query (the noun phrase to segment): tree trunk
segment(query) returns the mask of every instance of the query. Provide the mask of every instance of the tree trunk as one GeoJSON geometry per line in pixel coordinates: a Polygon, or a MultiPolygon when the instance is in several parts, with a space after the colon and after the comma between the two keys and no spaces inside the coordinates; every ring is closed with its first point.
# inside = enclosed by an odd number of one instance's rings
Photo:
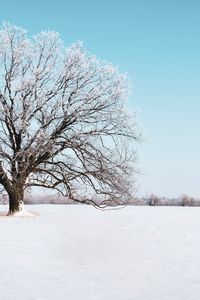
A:
{"type": "Polygon", "coordinates": [[[9,210],[8,215],[13,215],[17,213],[22,212],[24,209],[24,196],[23,185],[22,187],[19,183],[17,186],[13,187],[12,191],[9,194],[9,210]]]}

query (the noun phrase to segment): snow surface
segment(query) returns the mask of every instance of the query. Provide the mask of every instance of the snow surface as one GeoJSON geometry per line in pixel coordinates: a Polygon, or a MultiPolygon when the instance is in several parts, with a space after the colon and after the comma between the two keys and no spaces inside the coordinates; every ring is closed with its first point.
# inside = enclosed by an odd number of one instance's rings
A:
{"type": "Polygon", "coordinates": [[[120,210],[102,212],[93,208],[79,205],[75,206],[51,205],[26,206],[28,211],[34,211],[41,214],[35,218],[0,217],[0,300],[127,300],[200,300],[200,208],[172,207],[130,207],[120,210]]]}

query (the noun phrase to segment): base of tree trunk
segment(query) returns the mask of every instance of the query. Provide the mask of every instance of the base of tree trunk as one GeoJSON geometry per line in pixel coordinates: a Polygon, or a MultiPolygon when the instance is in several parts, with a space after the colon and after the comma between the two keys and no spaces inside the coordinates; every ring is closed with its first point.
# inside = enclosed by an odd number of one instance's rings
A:
{"type": "Polygon", "coordinates": [[[35,214],[28,212],[25,210],[24,211],[12,212],[8,212],[7,216],[18,217],[35,217],[35,214]]]}
{"type": "Polygon", "coordinates": [[[20,204],[17,210],[9,210],[8,214],[6,215],[10,216],[23,217],[32,217],[36,216],[32,213],[26,211],[24,205],[24,203],[20,203],[20,204]]]}

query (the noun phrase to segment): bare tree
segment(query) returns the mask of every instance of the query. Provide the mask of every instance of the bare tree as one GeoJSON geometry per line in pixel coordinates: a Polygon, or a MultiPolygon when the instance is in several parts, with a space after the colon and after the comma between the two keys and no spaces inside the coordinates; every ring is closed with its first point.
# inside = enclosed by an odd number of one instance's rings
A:
{"type": "Polygon", "coordinates": [[[75,43],[69,49],[64,49],[58,33],[48,31],[40,33],[28,40],[25,29],[5,23],[0,33],[0,184],[9,195],[9,215],[23,210],[24,191],[32,186],[43,187],[56,190],[63,195],[76,201],[101,207],[111,204],[124,204],[131,198],[134,187],[133,179],[135,154],[132,146],[138,139],[134,113],[130,116],[125,112],[124,105],[129,85],[126,76],[119,74],[118,70],[110,64],[98,61],[95,57],[84,50],[80,42],[75,43]]]}
{"type": "Polygon", "coordinates": [[[183,194],[180,198],[180,202],[182,206],[193,206],[195,201],[194,198],[189,196],[185,194],[183,194]]]}
{"type": "Polygon", "coordinates": [[[159,204],[160,200],[160,199],[157,195],[153,194],[151,194],[148,200],[148,204],[151,206],[155,206],[159,204]]]}

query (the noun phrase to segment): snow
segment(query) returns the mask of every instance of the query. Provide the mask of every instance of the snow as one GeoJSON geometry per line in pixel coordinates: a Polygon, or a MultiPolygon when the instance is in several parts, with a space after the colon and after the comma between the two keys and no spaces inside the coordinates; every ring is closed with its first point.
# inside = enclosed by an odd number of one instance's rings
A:
{"type": "MultiPolygon", "coordinates": [[[[200,300],[200,219],[199,208],[179,207],[128,207],[121,210],[100,211],[90,207],[78,205],[74,206],[52,205],[37,205],[33,206],[27,206],[27,210],[38,214],[35,218],[6,217],[0,216],[0,272],[1,276],[0,287],[0,300],[53,300],[57,299],[82,300],[182,300],[200,300]]],[[[2,206],[1,211],[6,210],[2,206]]]]}
{"type": "Polygon", "coordinates": [[[8,213],[8,216],[19,217],[35,217],[34,213],[30,213],[25,210],[21,210],[13,213],[8,213]]]}

